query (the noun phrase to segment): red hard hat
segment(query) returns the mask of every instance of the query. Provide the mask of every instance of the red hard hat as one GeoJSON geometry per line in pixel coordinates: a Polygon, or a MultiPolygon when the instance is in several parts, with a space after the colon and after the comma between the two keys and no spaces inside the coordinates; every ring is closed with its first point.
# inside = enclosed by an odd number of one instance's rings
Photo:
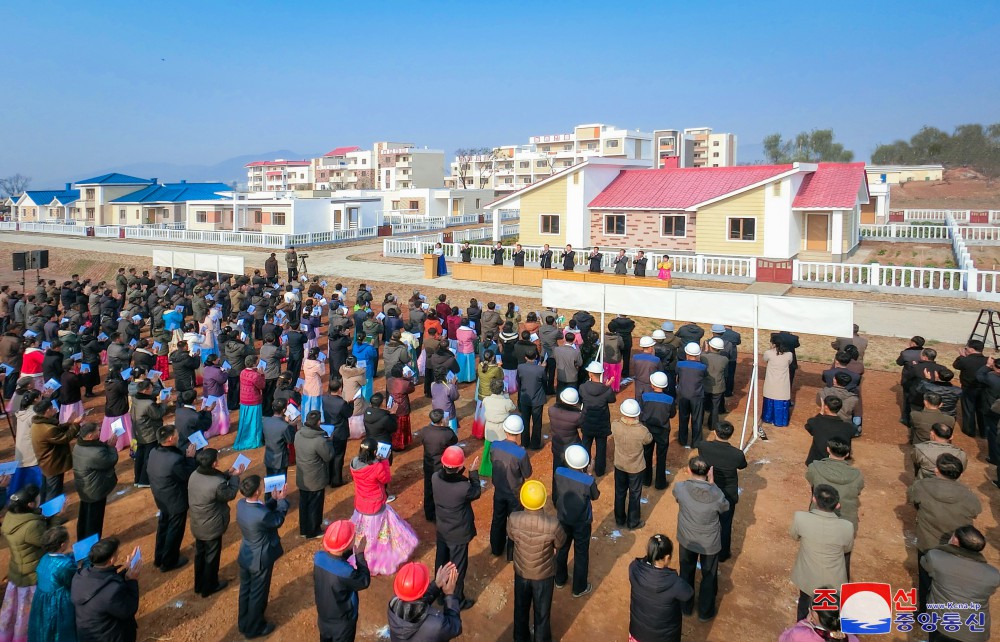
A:
{"type": "Polygon", "coordinates": [[[409,562],[400,567],[396,574],[394,581],[394,593],[401,601],[412,602],[418,600],[424,596],[431,582],[430,572],[427,566],[418,562],[409,562]]]}
{"type": "Polygon", "coordinates": [[[458,446],[450,446],[443,452],[441,460],[443,466],[449,468],[461,468],[464,464],[465,454],[462,448],[458,446]]]}
{"type": "Polygon", "coordinates": [[[350,520],[338,520],[329,525],[323,537],[323,547],[325,551],[332,554],[336,554],[341,552],[348,548],[353,542],[355,535],[355,526],[350,520]]]}

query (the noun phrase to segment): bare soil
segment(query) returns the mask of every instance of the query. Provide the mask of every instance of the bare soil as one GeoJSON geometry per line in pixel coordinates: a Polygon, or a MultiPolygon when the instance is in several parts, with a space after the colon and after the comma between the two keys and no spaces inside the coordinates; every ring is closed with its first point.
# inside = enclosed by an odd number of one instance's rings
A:
{"type": "MultiPolygon", "coordinates": [[[[708,624],[684,618],[684,640],[773,640],[793,622],[797,590],[788,579],[798,546],[786,534],[793,512],[807,508],[809,493],[803,462],[811,440],[802,425],[815,411],[815,395],[831,354],[830,337],[804,336],[791,426],[767,429],[770,440],[757,442],[748,452],[749,468],[741,474],[742,494],[734,525],[734,558],[720,568],[719,615],[708,624]]],[[[905,504],[906,489],[912,479],[905,428],[897,422],[898,371],[879,369],[904,346],[902,340],[871,337],[864,388],[866,412],[863,437],[855,442],[855,463],[866,476],[858,538],[852,563],[855,581],[889,581],[895,588],[915,586],[914,510],[905,504]]],[[[676,536],[677,505],[669,491],[645,490],[642,511],[647,524],[640,532],[616,531],[612,509],[613,480],[610,474],[600,480],[601,498],[595,502],[590,577],[595,592],[583,599],[573,599],[566,588],[555,593],[552,628],[556,640],[626,639],[629,601],[628,563],[643,553],[648,537],[656,532],[676,536]]],[[[140,581],[139,639],[184,642],[240,640],[236,627],[239,530],[232,525],[223,543],[222,576],[233,581],[226,590],[205,600],[193,594],[191,565],[168,575],[147,567],[140,581]]],[[[511,635],[513,567],[490,556],[487,540],[493,492],[489,487],[475,506],[479,535],[471,545],[467,591],[478,603],[463,615],[465,640],[510,640],[511,635]]],[[[292,509],[280,533],[286,554],[275,567],[267,616],[279,626],[274,640],[317,639],[310,561],[320,542],[299,539],[294,474],[289,474],[292,509]]],[[[108,507],[105,532],[122,538],[126,549],[141,544],[148,559],[154,546],[156,508],[148,491],[132,488],[132,462],[123,453],[117,470],[121,481],[108,507]]],[[[395,459],[392,490],[400,497],[392,506],[415,527],[421,540],[415,558],[432,565],[434,554],[434,528],[423,520],[419,434],[413,447],[395,459]]],[[[958,434],[955,442],[969,453],[971,463],[962,480],[980,497],[985,510],[976,523],[992,543],[1000,542],[1000,496],[988,482],[984,443],[958,434]]],[[[391,595],[391,578],[378,577],[362,596],[358,640],[375,640],[386,623],[386,605],[391,595]]],[[[461,443],[470,457],[480,452],[482,443],[469,437],[474,403],[473,384],[460,386],[461,443]]],[[[742,430],[750,370],[750,347],[744,344],[736,382],[738,403],[727,418],[742,430]]],[[[354,505],[351,485],[327,492],[325,517],[329,520],[350,518],[354,505]]],[[[690,453],[672,441],[667,464],[675,480],[685,479],[684,464],[690,453]]],[[[547,449],[532,455],[534,474],[549,485],[552,453],[547,449]]],[[[429,403],[418,393],[413,396],[413,430],[426,426],[429,403]]],[[[71,473],[67,479],[69,502],[65,512],[72,533],[78,506],[71,473]]],[[[223,464],[231,463],[236,414],[231,434],[213,439],[213,447],[224,449],[223,464]]],[[[0,436],[0,458],[10,460],[14,442],[6,432],[0,436]]],[[[263,474],[263,450],[250,452],[253,473],[263,474]]],[[[98,421],[104,406],[102,389],[98,398],[86,401],[98,421]]],[[[116,268],[118,257],[99,256],[112,262],[88,267],[97,273],[116,268]]],[[[538,308],[538,299],[513,297],[523,310],[538,308]]],[[[955,348],[938,344],[944,362],[954,359],[955,348]]],[[[990,545],[985,553],[992,564],[1000,564],[997,548],[990,545]]],[[[182,554],[193,557],[193,539],[187,534],[182,554]]],[[[659,321],[638,319],[640,330],[651,330],[659,321]]],[[[400,284],[373,283],[377,295],[400,284]]],[[[0,544],[0,569],[5,567],[8,552],[0,544]]],[[[85,273],[67,265],[51,270],[85,273]]],[[[357,451],[356,442],[348,447],[349,458],[357,451]]],[[[631,395],[631,388],[624,388],[619,400],[631,395]]],[[[1000,597],[993,597],[994,613],[1000,605],[1000,597]]],[[[129,256],[123,266],[137,263],[129,256]]]]}
{"type": "Polygon", "coordinates": [[[972,170],[964,168],[945,170],[944,181],[913,181],[890,186],[890,202],[892,209],[1000,209],[1000,181],[988,181],[981,175],[972,170]]]}

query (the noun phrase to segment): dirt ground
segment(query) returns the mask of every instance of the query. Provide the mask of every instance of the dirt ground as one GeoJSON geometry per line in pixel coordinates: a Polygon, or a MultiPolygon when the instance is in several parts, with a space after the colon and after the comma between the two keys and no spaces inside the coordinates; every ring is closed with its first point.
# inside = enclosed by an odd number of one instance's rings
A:
{"type": "Polygon", "coordinates": [[[848,262],[853,263],[870,263],[875,262],[885,265],[948,268],[956,268],[954,257],[950,244],[944,243],[937,244],[897,243],[864,240],[859,248],[850,258],[848,262]]]}
{"type": "Polygon", "coordinates": [[[989,182],[976,172],[963,168],[945,170],[944,181],[914,181],[891,186],[890,198],[892,209],[1000,209],[1000,181],[989,182]]]}
{"type": "MultiPolygon", "coordinates": [[[[734,522],[734,558],[720,568],[719,615],[709,624],[685,617],[683,631],[685,640],[773,640],[793,622],[797,590],[789,580],[797,546],[786,534],[793,512],[807,507],[809,490],[803,464],[810,441],[802,426],[815,412],[815,393],[831,356],[828,337],[803,335],[792,424],[786,428],[768,428],[769,441],[757,441],[748,452],[749,468],[740,475],[743,492],[734,522]]],[[[872,337],[866,360],[869,370],[863,385],[867,411],[863,437],[855,442],[855,464],[866,474],[860,529],[852,562],[855,580],[884,581],[905,589],[916,584],[914,511],[904,501],[911,478],[905,428],[897,422],[898,371],[883,371],[905,345],[903,340],[872,337]]],[[[602,496],[595,504],[590,576],[595,591],[583,599],[573,599],[567,588],[556,592],[553,608],[554,639],[573,640],[596,638],[623,640],[627,635],[629,592],[627,565],[644,551],[647,538],[657,532],[675,537],[678,506],[669,491],[644,490],[643,530],[616,534],[612,510],[613,480],[610,474],[599,480],[602,496]]],[[[140,581],[139,639],[179,642],[209,642],[241,639],[236,630],[239,531],[233,524],[224,540],[221,577],[233,580],[228,589],[205,600],[193,594],[191,565],[168,575],[147,567],[140,581]]],[[[294,473],[289,471],[291,510],[281,532],[285,555],[276,565],[267,617],[278,625],[274,640],[317,639],[310,561],[320,543],[299,538],[294,473]]],[[[463,615],[465,640],[510,640],[511,634],[513,567],[490,556],[487,540],[493,492],[488,488],[475,507],[479,535],[471,545],[467,591],[478,603],[463,615]]],[[[111,498],[105,532],[122,538],[125,550],[140,544],[147,557],[153,552],[156,512],[149,491],[132,488],[132,461],[122,453],[118,469],[120,484],[111,498]]],[[[434,554],[434,528],[423,520],[419,434],[412,448],[395,459],[392,491],[400,497],[392,506],[414,526],[421,540],[415,558],[432,565],[434,554]]],[[[963,479],[985,506],[977,524],[993,545],[986,550],[988,561],[998,566],[1000,496],[988,482],[983,443],[958,434],[955,442],[969,453],[971,464],[963,479]]],[[[379,640],[386,623],[386,605],[391,595],[391,578],[378,577],[361,597],[359,640],[379,640]]],[[[460,386],[461,442],[470,458],[481,451],[482,443],[469,437],[474,401],[473,383],[460,386]]],[[[737,427],[737,437],[743,424],[751,354],[745,341],[736,381],[739,404],[728,417],[737,427]]],[[[354,507],[351,485],[327,492],[325,517],[330,520],[349,518],[354,507]]],[[[684,464],[690,454],[672,440],[668,461],[674,479],[685,479],[684,464]]],[[[549,486],[552,456],[547,448],[531,456],[535,475],[549,486]]],[[[418,394],[413,395],[413,430],[426,426],[429,403],[418,394]]],[[[223,451],[222,464],[232,463],[234,432],[211,441],[223,451]]],[[[67,480],[70,499],[65,513],[73,533],[77,504],[71,473],[67,480]]],[[[12,458],[13,441],[7,433],[0,435],[0,461],[12,458]]],[[[253,461],[251,472],[263,475],[262,449],[246,453],[253,461]]],[[[637,319],[636,337],[658,325],[658,320],[637,319]]],[[[958,348],[938,343],[942,361],[950,363],[958,348]]],[[[100,420],[104,392],[98,388],[99,397],[86,403],[100,420]]],[[[400,284],[372,283],[376,298],[387,290],[400,291],[400,284]]],[[[527,297],[512,297],[525,310],[539,308],[539,300],[527,297]]],[[[193,557],[193,540],[188,532],[181,553],[193,557]]],[[[112,262],[88,267],[100,273],[118,264],[112,262]]],[[[0,568],[6,568],[6,545],[0,545],[0,568]]],[[[477,296],[477,292],[451,292],[458,299],[477,296]]],[[[50,271],[84,271],[67,264],[50,271]]],[[[355,454],[358,445],[352,441],[347,455],[355,454]]],[[[631,388],[624,388],[619,401],[631,394],[631,388]]],[[[995,596],[992,605],[996,613],[1000,602],[995,596]]],[[[122,265],[138,265],[131,257],[122,265]]],[[[353,290],[357,282],[343,282],[353,290]]]]}

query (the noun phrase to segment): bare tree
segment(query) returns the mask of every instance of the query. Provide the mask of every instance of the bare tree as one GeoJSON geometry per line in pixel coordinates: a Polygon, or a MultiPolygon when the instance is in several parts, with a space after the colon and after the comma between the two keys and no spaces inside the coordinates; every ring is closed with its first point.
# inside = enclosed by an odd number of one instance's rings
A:
{"type": "Polygon", "coordinates": [[[478,181],[479,189],[485,189],[498,168],[497,166],[501,158],[500,150],[496,148],[491,149],[482,147],[479,151],[484,160],[478,164],[478,181]]]}
{"type": "Polygon", "coordinates": [[[5,197],[16,196],[21,194],[27,189],[30,184],[32,179],[29,177],[19,173],[0,179],[0,196],[5,197]]]}

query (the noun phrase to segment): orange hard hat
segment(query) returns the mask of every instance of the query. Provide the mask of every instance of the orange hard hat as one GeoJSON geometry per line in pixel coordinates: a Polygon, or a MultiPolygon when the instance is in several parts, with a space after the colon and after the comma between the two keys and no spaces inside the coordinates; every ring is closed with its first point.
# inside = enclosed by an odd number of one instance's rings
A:
{"type": "Polygon", "coordinates": [[[327,528],[323,538],[323,547],[326,552],[333,554],[337,554],[342,552],[348,548],[353,543],[355,535],[355,526],[350,520],[339,520],[331,523],[327,528]]]}
{"type": "Polygon", "coordinates": [[[464,464],[465,458],[465,454],[462,448],[458,446],[450,446],[443,452],[441,460],[443,466],[449,468],[461,468],[464,464]]]}
{"type": "Polygon", "coordinates": [[[424,596],[431,582],[430,572],[427,566],[418,562],[409,562],[400,567],[396,574],[394,581],[394,593],[401,601],[412,602],[418,600],[424,596]]]}

